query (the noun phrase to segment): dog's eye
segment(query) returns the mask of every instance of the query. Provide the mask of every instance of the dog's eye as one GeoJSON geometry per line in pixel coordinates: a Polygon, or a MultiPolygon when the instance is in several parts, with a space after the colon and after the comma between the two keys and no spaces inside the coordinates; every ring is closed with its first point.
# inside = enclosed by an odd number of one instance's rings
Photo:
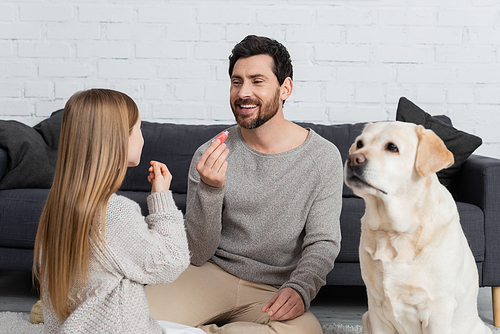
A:
{"type": "Polygon", "coordinates": [[[360,139],[359,141],[357,141],[356,145],[357,149],[359,149],[363,147],[363,143],[360,139]]]}
{"type": "Polygon", "coordinates": [[[388,143],[386,146],[386,149],[391,152],[396,153],[400,152],[399,151],[396,145],[392,143],[388,143]]]}

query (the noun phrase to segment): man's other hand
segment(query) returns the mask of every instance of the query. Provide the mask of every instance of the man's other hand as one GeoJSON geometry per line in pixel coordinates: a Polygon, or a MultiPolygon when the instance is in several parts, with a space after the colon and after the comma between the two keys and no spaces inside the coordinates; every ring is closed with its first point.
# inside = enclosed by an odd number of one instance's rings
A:
{"type": "Polygon", "coordinates": [[[281,321],[292,320],[302,315],[305,311],[305,307],[302,298],[298,292],[291,288],[287,287],[279,291],[267,304],[262,307],[261,311],[268,314],[270,319],[276,321],[281,321]]]}

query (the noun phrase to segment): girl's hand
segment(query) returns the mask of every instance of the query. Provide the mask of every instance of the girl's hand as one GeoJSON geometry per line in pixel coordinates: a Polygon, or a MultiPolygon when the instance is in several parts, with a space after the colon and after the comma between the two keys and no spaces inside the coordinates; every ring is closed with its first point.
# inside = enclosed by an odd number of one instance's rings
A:
{"type": "Polygon", "coordinates": [[[169,171],[165,164],[155,161],[150,161],[151,166],[149,169],[149,173],[148,180],[152,185],[151,193],[159,192],[162,191],[169,190],[171,181],[172,180],[172,176],[169,171]]]}

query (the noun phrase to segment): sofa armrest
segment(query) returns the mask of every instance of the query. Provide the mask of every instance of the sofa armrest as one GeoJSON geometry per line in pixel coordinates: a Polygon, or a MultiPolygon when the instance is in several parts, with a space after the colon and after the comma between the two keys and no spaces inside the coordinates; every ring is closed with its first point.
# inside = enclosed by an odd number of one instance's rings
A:
{"type": "Polygon", "coordinates": [[[485,230],[485,241],[486,247],[483,268],[482,286],[500,286],[500,159],[493,158],[476,155],[471,155],[467,161],[463,165],[457,190],[455,197],[457,201],[473,204],[481,208],[484,214],[485,230]]]}
{"type": "Polygon", "coordinates": [[[497,210],[500,212],[499,202],[500,204],[500,159],[493,158],[476,155],[471,155],[462,166],[461,173],[458,182],[456,191],[454,195],[457,201],[473,204],[479,207],[484,211],[497,210]]]}
{"type": "Polygon", "coordinates": [[[8,165],[8,157],[7,153],[4,149],[0,148],[0,180],[2,179],[6,172],[8,165]]]}

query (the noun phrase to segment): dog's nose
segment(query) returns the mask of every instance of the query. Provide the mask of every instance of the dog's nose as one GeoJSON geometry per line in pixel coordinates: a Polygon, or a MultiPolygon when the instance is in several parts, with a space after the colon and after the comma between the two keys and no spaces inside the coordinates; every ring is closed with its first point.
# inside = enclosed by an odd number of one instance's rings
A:
{"type": "Polygon", "coordinates": [[[347,159],[347,163],[349,167],[355,167],[364,165],[366,161],[366,157],[362,154],[358,153],[352,153],[354,154],[350,154],[347,159]]]}

